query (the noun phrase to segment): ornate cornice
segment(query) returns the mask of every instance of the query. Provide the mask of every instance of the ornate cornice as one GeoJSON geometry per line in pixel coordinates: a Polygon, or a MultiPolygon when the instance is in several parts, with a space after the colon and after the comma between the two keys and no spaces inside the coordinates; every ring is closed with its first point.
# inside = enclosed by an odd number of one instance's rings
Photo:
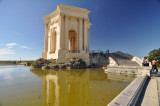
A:
{"type": "Polygon", "coordinates": [[[59,10],[56,10],[51,13],[45,16],[42,16],[42,17],[44,20],[49,19],[52,17],[53,17],[59,14],[60,13],[59,10]]]}
{"type": "Polygon", "coordinates": [[[61,10],[74,12],[83,14],[87,14],[87,15],[91,12],[89,10],[82,8],[72,6],[60,4],[61,5],[57,5],[57,10],[61,10]]]}
{"type": "MultiPolygon", "coordinates": [[[[51,13],[47,15],[42,17],[45,21],[45,23],[50,23],[52,17],[53,18],[57,16],[57,15],[61,16],[65,16],[70,17],[71,16],[72,17],[76,17],[84,19],[88,19],[88,14],[91,12],[89,10],[82,8],[72,6],[60,4],[61,5],[57,5],[57,9],[51,13]]],[[[56,22],[57,22],[58,18],[53,21],[56,22]]],[[[52,21],[51,23],[53,23],[52,21]]]]}

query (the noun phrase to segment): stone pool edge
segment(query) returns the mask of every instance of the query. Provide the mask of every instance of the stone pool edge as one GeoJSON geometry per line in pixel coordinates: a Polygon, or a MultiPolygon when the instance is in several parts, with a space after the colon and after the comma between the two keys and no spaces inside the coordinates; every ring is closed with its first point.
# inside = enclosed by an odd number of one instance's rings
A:
{"type": "Polygon", "coordinates": [[[146,83],[148,76],[147,74],[143,74],[145,75],[141,75],[139,76],[126,87],[121,93],[110,102],[107,106],[125,106],[136,105],[137,102],[140,96],[143,89],[145,83],[146,83]]]}

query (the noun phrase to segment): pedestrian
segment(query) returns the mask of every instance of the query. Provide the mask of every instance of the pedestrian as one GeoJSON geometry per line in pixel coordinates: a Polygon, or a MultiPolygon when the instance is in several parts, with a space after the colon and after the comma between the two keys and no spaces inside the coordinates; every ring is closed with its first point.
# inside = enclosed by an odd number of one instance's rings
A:
{"type": "Polygon", "coordinates": [[[146,60],[145,62],[146,58],[145,56],[142,60],[142,66],[146,66],[146,60]]]}
{"type": "Polygon", "coordinates": [[[149,59],[148,56],[145,60],[146,66],[149,67],[149,59]]]}
{"type": "Polygon", "coordinates": [[[156,70],[156,74],[158,72],[157,65],[157,60],[155,58],[152,62],[152,67],[151,72],[155,70],[156,70]]]}

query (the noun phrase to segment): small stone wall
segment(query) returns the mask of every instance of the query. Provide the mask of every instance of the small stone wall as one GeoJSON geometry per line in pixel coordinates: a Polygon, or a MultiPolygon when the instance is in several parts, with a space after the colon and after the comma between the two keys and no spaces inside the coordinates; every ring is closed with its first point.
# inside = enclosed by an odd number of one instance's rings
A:
{"type": "Polygon", "coordinates": [[[107,66],[109,63],[108,57],[104,54],[102,53],[93,53],[95,54],[90,54],[90,65],[92,66],[93,65],[102,67],[103,66],[107,66]]]}
{"type": "Polygon", "coordinates": [[[108,66],[106,70],[105,68],[105,72],[112,73],[128,74],[134,74],[139,75],[148,74],[146,75],[150,76],[150,68],[148,67],[144,67],[130,66],[117,66],[111,67],[113,66],[108,66]]]}

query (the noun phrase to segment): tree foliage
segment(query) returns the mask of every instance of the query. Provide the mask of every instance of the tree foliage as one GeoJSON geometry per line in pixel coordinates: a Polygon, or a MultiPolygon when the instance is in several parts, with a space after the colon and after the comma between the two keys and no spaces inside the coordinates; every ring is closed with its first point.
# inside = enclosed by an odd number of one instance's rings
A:
{"type": "Polygon", "coordinates": [[[155,49],[149,52],[149,60],[150,62],[154,59],[158,60],[157,65],[158,66],[160,66],[160,47],[159,49],[155,49]]]}

